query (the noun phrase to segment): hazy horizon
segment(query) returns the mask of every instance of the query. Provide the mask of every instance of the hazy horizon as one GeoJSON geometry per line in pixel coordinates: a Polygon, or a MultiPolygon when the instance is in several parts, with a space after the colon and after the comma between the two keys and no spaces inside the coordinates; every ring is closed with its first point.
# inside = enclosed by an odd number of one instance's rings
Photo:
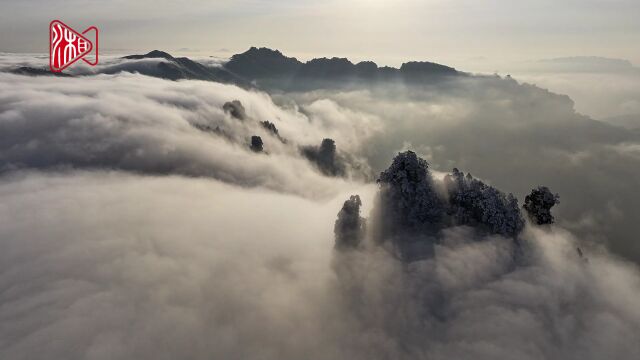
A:
{"type": "Polygon", "coordinates": [[[126,51],[144,48],[159,48],[171,51],[182,48],[200,52],[216,52],[223,48],[237,53],[251,46],[268,46],[301,57],[334,56],[376,60],[384,64],[394,65],[401,59],[429,59],[442,62],[460,62],[483,58],[492,62],[512,62],[573,56],[595,56],[625,59],[640,64],[640,48],[628,44],[640,43],[639,3],[633,0],[543,1],[512,1],[496,0],[480,3],[469,0],[411,0],[389,1],[384,0],[310,1],[195,1],[185,6],[167,0],[130,2],[114,0],[93,2],[79,0],[65,1],[26,0],[4,2],[0,23],[0,51],[23,52],[47,51],[47,24],[54,19],[60,19],[77,28],[97,25],[102,33],[101,44],[106,51],[126,51]]]}
{"type": "MultiPolygon", "coordinates": [[[[589,56],[574,56],[561,58],[548,58],[509,63],[492,64],[483,58],[471,63],[441,62],[441,64],[454,67],[461,71],[487,75],[497,74],[503,76],[509,75],[522,82],[531,83],[556,93],[570,96],[575,102],[576,110],[595,119],[607,121],[621,116],[638,116],[640,112],[640,68],[627,60],[589,56]]],[[[220,52],[194,52],[187,49],[142,48],[137,50],[123,51],[101,51],[103,58],[116,57],[137,54],[143,54],[153,50],[165,51],[175,56],[186,56],[198,61],[205,61],[213,57],[220,61],[226,61],[235,53],[230,51],[220,52]]],[[[361,58],[347,57],[351,62],[374,61],[379,66],[399,67],[403,63],[411,61],[435,61],[432,59],[399,59],[394,63],[379,62],[371,58],[361,58]]],[[[294,57],[303,62],[319,57],[345,57],[340,55],[324,54],[315,56],[295,54],[279,48],[272,48],[282,52],[285,56],[294,57]]],[[[4,52],[8,54],[36,55],[43,58],[49,55],[44,52],[21,53],[17,52],[4,52]]],[[[241,53],[249,49],[248,47],[237,53],[241,53]]]]}

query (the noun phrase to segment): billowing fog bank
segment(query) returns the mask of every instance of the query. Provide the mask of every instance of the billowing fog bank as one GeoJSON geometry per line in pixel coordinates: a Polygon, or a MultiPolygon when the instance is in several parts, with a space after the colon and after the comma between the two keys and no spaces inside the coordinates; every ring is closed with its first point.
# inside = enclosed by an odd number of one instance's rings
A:
{"type": "Polygon", "coordinates": [[[77,77],[27,76],[0,72],[0,260],[0,358],[15,359],[477,359],[635,359],[640,351],[640,270],[640,246],[637,237],[640,172],[640,134],[576,114],[570,98],[498,77],[463,77],[416,85],[395,82],[364,87],[353,83],[333,89],[265,93],[255,88],[197,80],[172,81],[125,72],[77,77]]]}
{"type": "MultiPolygon", "coordinates": [[[[0,256],[1,303],[0,352],[3,358],[19,359],[48,358],[85,359],[133,358],[146,359],[260,358],[265,359],[387,359],[392,358],[559,359],[633,359],[639,348],[640,315],[636,302],[640,294],[640,276],[637,267],[582,245],[581,240],[560,228],[527,227],[518,244],[500,235],[478,238],[463,227],[447,229],[431,257],[405,264],[382,247],[343,252],[333,250],[332,225],[347,193],[322,203],[269,191],[243,189],[204,179],[126,175],[119,172],[76,172],[70,173],[20,173],[3,179],[0,189],[0,237],[4,251],[0,256]],[[512,257],[516,246],[527,246],[518,263],[512,257]],[[582,257],[575,249],[582,246],[582,257]]],[[[364,204],[372,204],[375,188],[358,188],[364,204]]]]}

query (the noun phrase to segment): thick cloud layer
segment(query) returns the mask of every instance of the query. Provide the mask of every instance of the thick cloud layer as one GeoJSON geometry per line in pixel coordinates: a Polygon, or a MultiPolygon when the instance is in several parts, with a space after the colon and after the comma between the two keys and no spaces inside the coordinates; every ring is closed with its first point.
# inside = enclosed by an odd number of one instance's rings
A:
{"type": "Polygon", "coordinates": [[[619,254],[640,262],[640,243],[637,239],[639,216],[637,209],[640,199],[637,185],[640,181],[640,133],[602,123],[576,113],[570,98],[528,85],[521,85],[514,80],[491,77],[476,77],[423,87],[390,86],[327,92],[321,91],[285,95],[277,98],[279,103],[295,100],[314,119],[342,118],[353,119],[372,118],[377,130],[360,136],[360,153],[377,173],[385,169],[398,151],[411,149],[430,163],[432,170],[448,172],[455,167],[462,169],[506,192],[511,192],[522,202],[533,186],[545,185],[562,195],[563,201],[557,208],[559,224],[577,232],[581,237],[607,244],[619,254]]]}
{"type": "MultiPolygon", "coordinates": [[[[76,78],[31,77],[0,73],[0,249],[0,358],[15,359],[423,359],[634,359],[640,351],[640,273],[636,264],[610,254],[603,243],[627,258],[637,260],[637,212],[640,163],[638,134],[576,115],[569,98],[509,80],[477,77],[420,87],[387,86],[368,89],[272,95],[211,82],[162,80],[127,73],[76,78]],[[430,256],[404,262],[370,239],[377,185],[360,181],[356,173],[387,170],[397,152],[410,149],[428,161],[434,183],[446,183],[445,174],[457,167],[474,175],[459,181],[458,192],[439,192],[445,204],[455,203],[455,195],[496,188],[523,200],[531,189],[544,184],[562,196],[562,203],[553,209],[557,225],[526,225],[517,239],[477,233],[473,221],[441,228],[430,256]],[[333,139],[337,153],[346,157],[346,177],[328,176],[300,150],[318,149],[323,139],[333,139]],[[243,121],[226,112],[223,105],[238,100],[244,110],[243,121]],[[259,136],[262,152],[252,152],[253,138],[259,136]]],[[[533,202],[535,208],[544,216],[547,202],[533,202]]]]}
{"type": "Polygon", "coordinates": [[[3,178],[0,190],[0,239],[3,250],[0,255],[0,320],[0,358],[8,359],[64,358],[69,359],[207,359],[212,358],[241,359],[252,358],[275,359],[282,355],[292,358],[330,344],[316,343],[314,339],[324,337],[319,318],[331,311],[332,301],[324,291],[331,275],[329,270],[331,227],[339,202],[319,204],[299,198],[261,191],[240,189],[206,180],[170,177],[157,178],[109,173],[75,173],[71,175],[47,175],[27,173],[3,178]]]}
{"type": "MultiPolygon", "coordinates": [[[[133,59],[128,59],[119,55],[115,55],[101,54],[99,64],[95,66],[90,66],[82,62],[77,62],[69,68],[65,69],[64,74],[75,76],[93,75],[100,74],[113,74],[121,72],[135,72],[161,75],[163,66],[158,64],[170,64],[169,60],[161,57],[133,59]]],[[[49,58],[48,54],[22,54],[4,53],[0,52],[0,71],[6,72],[10,72],[25,68],[44,70],[43,74],[49,73],[49,58]]],[[[197,58],[197,62],[210,68],[219,68],[225,59],[210,57],[197,58]]]]}
{"type": "MultiPolygon", "coordinates": [[[[593,249],[584,248],[585,260],[576,253],[577,240],[561,229],[526,231],[530,257],[525,265],[514,268],[510,256],[514,242],[498,236],[471,243],[464,228],[452,229],[431,259],[403,265],[380,249],[332,253],[332,225],[345,193],[325,204],[264,191],[241,189],[204,179],[173,177],[146,177],[99,172],[66,174],[22,173],[3,178],[0,187],[0,268],[0,304],[0,357],[15,360],[49,358],[82,359],[212,359],[423,359],[473,358],[478,359],[634,359],[640,348],[640,313],[635,303],[640,295],[640,276],[636,268],[593,249]]],[[[364,205],[372,202],[371,188],[359,189],[364,205]]]]}
{"type": "MultiPolygon", "coordinates": [[[[2,73],[0,78],[0,171],[6,172],[18,168],[108,168],[155,174],[176,174],[212,177],[235,184],[250,186],[262,186],[311,197],[327,196],[342,186],[339,181],[329,180],[299,153],[298,144],[313,143],[324,136],[322,128],[294,109],[286,110],[275,106],[265,94],[246,91],[233,86],[198,81],[174,82],[125,73],[117,75],[75,78],[28,77],[2,73]],[[269,156],[258,156],[249,150],[251,139],[253,135],[259,135],[269,156]],[[242,105],[246,121],[241,121],[223,107],[234,102],[242,105]],[[278,126],[279,134],[273,133],[259,122],[268,120],[278,126]],[[284,143],[280,135],[296,140],[284,143]]],[[[350,169],[344,168],[344,176],[348,175],[350,169]]]]}

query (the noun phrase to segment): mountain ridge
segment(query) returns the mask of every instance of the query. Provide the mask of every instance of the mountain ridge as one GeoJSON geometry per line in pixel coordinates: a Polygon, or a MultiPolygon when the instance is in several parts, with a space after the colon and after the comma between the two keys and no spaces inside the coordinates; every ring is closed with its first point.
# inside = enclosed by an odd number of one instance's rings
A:
{"type": "Polygon", "coordinates": [[[224,67],[248,81],[266,84],[267,87],[293,87],[304,86],[309,80],[327,83],[336,80],[346,80],[350,82],[371,82],[395,80],[410,82],[418,82],[431,79],[438,80],[452,76],[464,76],[468,74],[459,71],[452,67],[428,61],[420,61],[404,62],[400,68],[386,67],[379,67],[374,61],[362,61],[355,64],[345,57],[321,57],[302,62],[294,57],[288,57],[278,50],[252,47],[243,53],[233,55],[224,67]],[[278,84],[274,77],[284,80],[284,83],[278,84]]]}
{"type": "Polygon", "coordinates": [[[280,51],[264,47],[252,47],[245,52],[234,55],[220,67],[208,67],[185,57],[175,57],[165,51],[153,50],[143,55],[129,55],[122,58],[134,60],[161,58],[168,62],[159,63],[157,71],[142,70],[142,74],[174,80],[185,79],[195,79],[217,81],[251,87],[253,86],[268,89],[293,90],[337,87],[354,83],[370,83],[392,81],[399,81],[414,83],[440,81],[449,77],[466,76],[470,75],[448,66],[426,61],[404,62],[400,68],[380,67],[373,61],[362,61],[355,64],[346,58],[334,57],[316,58],[303,62],[294,57],[288,57],[280,51]]]}

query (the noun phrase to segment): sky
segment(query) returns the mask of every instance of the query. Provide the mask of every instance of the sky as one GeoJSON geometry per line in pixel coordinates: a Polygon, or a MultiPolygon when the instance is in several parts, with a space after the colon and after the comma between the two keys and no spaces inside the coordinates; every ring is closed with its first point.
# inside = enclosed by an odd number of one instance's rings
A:
{"type": "Polygon", "coordinates": [[[252,46],[267,46],[304,59],[320,56],[339,56],[357,60],[370,59],[384,65],[398,65],[407,60],[433,60],[473,70],[501,70],[506,63],[570,56],[595,56],[626,59],[640,65],[640,47],[631,45],[640,43],[640,2],[633,0],[553,0],[519,1],[493,0],[484,1],[462,0],[343,0],[315,1],[303,0],[267,1],[263,0],[219,1],[194,0],[186,2],[141,0],[137,1],[113,0],[100,1],[82,0],[30,0],[10,1],[2,0],[0,19],[0,52],[47,52],[47,27],[51,20],[58,19],[80,29],[93,25],[100,27],[102,52],[128,53],[134,51],[157,49],[175,52],[225,55],[243,51],[252,46]]]}

